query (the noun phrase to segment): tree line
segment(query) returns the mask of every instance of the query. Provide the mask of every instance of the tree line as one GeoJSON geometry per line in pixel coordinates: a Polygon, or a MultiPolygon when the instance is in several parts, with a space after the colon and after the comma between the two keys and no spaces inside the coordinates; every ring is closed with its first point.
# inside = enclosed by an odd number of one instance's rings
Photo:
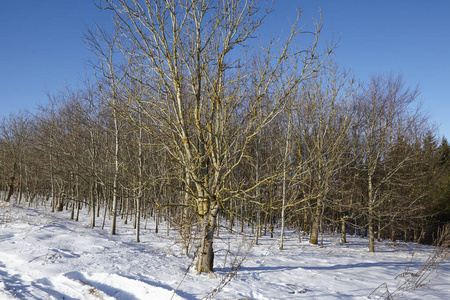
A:
{"type": "Polygon", "coordinates": [[[341,242],[346,243],[346,234],[360,234],[368,237],[369,252],[375,251],[375,239],[398,239],[431,242],[439,229],[450,219],[449,148],[447,140],[437,141],[435,131],[417,103],[419,91],[407,87],[401,76],[377,75],[362,83],[335,62],[332,55],[335,44],[324,45],[320,38],[323,25],[319,18],[307,31],[300,23],[301,10],[287,35],[263,44],[254,38],[271,7],[262,8],[257,1],[157,1],[97,1],[98,7],[114,14],[114,30],[110,32],[98,26],[86,31],[85,40],[98,59],[92,63],[96,76],[86,80],[83,89],[66,89],[55,95],[49,95],[48,103],[40,107],[35,114],[17,113],[3,119],[0,125],[0,182],[4,200],[31,205],[41,202],[53,211],[71,210],[71,218],[78,219],[81,208],[89,210],[92,227],[104,226],[106,217],[112,217],[111,234],[116,233],[118,215],[134,224],[138,243],[141,219],[153,216],[157,221],[164,216],[183,238],[187,255],[194,250],[198,254],[197,273],[212,272],[214,259],[213,243],[215,231],[227,226],[227,230],[243,232],[245,224],[252,227],[256,245],[263,232],[273,234],[275,226],[281,226],[281,250],[285,227],[298,228],[300,242],[306,236],[312,244],[323,244],[323,231],[341,233],[341,242]]]}

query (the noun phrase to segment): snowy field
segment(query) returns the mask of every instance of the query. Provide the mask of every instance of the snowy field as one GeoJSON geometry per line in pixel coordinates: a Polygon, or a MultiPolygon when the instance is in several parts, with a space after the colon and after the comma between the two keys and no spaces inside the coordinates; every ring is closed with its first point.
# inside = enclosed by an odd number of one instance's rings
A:
{"type": "Polygon", "coordinates": [[[252,237],[236,234],[230,234],[224,229],[215,241],[215,276],[205,275],[197,276],[192,265],[193,257],[185,257],[176,230],[170,230],[168,237],[164,226],[158,234],[154,233],[154,223],[149,221],[146,229],[142,228],[141,243],[134,243],[134,231],[131,224],[125,225],[119,220],[117,236],[110,236],[108,227],[103,231],[99,228],[89,229],[89,217],[85,209],[80,212],[80,222],[69,220],[69,212],[55,213],[2,203],[0,207],[0,299],[128,299],[200,299],[214,295],[214,299],[369,299],[377,299],[388,289],[392,293],[403,284],[402,288],[393,294],[400,299],[450,299],[450,261],[445,261],[421,284],[415,289],[404,282],[412,279],[433,251],[433,247],[404,243],[381,242],[376,244],[377,253],[368,253],[366,239],[348,236],[348,244],[340,244],[338,235],[325,235],[324,249],[305,242],[299,244],[297,232],[288,231],[284,250],[280,252],[278,237],[263,236],[257,245],[251,247],[252,237]],[[247,256],[234,279],[218,291],[226,277],[238,249],[247,256]]]}

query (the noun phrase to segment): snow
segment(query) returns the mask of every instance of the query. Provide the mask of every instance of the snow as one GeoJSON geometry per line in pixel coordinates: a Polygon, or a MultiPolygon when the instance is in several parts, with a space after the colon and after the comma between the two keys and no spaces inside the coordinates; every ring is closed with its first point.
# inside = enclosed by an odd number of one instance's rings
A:
{"type": "MultiPolygon", "coordinates": [[[[167,237],[165,227],[156,235],[154,222],[148,219],[146,229],[142,228],[140,243],[134,243],[135,235],[131,223],[118,222],[118,235],[110,235],[106,226],[104,230],[89,227],[89,216],[86,209],[81,211],[79,223],[69,219],[70,212],[51,213],[43,207],[37,209],[2,203],[0,207],[0,299],[199,299],[210,296],[219,299],[367,299],[377,299],[388,289],[391,293],[417,272],[433,251],[433,247],[409,243],[384,241],[376,244],[376,253],[367,252],[367,238],[347,236],[348,244],[340,244],[338,235],[325,235],[324,248],[309,244],[306,236],[301,244],[298,240],[298,233],[288,229],[283,250],[279,250],[279,233],[272,239],[269,235],[260,237],[258,245],[252,245],[253,239],[248,228],[248,234],[230,233],[224,229],[215,240],[215,275],[196,275],[193,256],[186,258],[176,230],[170,229],[167,237]],[[233,262],[238,263],[246,255],[245,259],[234,278],[226,285],[221,284],[228,279],[233,262]]],[[[423,284],[414,289],[407,286],[394,294],[405,299],[450,299],[450,264],[447,259],[423,284]]]]}

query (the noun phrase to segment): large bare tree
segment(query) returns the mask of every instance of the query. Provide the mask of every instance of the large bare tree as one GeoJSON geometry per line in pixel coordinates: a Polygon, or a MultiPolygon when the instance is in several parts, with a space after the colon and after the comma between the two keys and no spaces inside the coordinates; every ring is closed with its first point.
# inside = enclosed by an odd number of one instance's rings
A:
{"type": "MultiPolygon", "coordinates": [[[[144,96],[128,100],[131,109],[138,109],[152,124],[151,133],[159,137],[159,143],[179,165],[186,174],[183,178],[185,191],[201,220],[202,233],[197,266],[198,273],[213,271],[213,235],[219,208],[238,193],[247,193],[261,185],[262,179],[249,185],[232,188],[227,184],[234,169],[240,165],[248,147],[261,130],[285,108],[290,93],[320,68],[332,49],[328,48],[322,54],[317,51],[322,22],[316,22],[307,39],[311,44],[301,49],[297,43],[303,31],[296,20],[292,25],[290,33],[286,38],[259,48],[254,37],[268,11],[260,8],[259,1],[247,0],[215,1],[211,0],[157,0],[151,1],[127,0],[105,1],[96,3],[99,7],[113,11],[119,31],[120,40],[117,44],[117,49],[128,65],[144,70],[145,78],[139,79],[146,91],[144,96]],[[258,112],[263,102],[266,108],[263,114],[258,112]]],[[[142,125],[145,130],[151,127],[142,125]]]]}

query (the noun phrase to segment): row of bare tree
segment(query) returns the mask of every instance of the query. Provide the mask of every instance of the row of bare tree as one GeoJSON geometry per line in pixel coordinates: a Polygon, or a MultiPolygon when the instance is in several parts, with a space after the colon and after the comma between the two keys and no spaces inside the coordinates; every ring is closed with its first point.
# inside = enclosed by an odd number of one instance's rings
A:
{"type": "Polygon", "coordinates": [[[296,227],[302,232],[308,232],[311,244],[321,243],[325,229],[341,233],[343,243],[347,232],[369,235],[369,251],[375,251],[375,239],[394,238],[401,232],[405,239],[418,239],[431,221],[436,206],[440,199],[436,193],[444,167],[438,163],[440,153],[426,119],[416,106],[417,91],[405,87],[401,77],[375,75],[368,83],[359,84],[329,58],[334,46],[320,50],[321,20],[309,32],[294,21],[289,35],[261,47],[253,38],[266,15],[256,1],[161,1],[99,1],[99,7],[114,12],[115,31],[111,33],[99,27],[88,31],[85,39],[99,60],[94,63],[96,78],[79,90],[66,90],[55,96],[50,96],[48,105],[41,107],[36,115],[18,114],[3,119],[0,130],[0,167],[1,185],[6,202],[15,194],[18,201],[49,203],[53,212],[69,208],[76,220],[81,208],[89,208],[93,228],[103,208],[102,228],[107,215],[112,217],[111,233],[116,234],[116,217],[133,218],[138,242],[141,216],[165,215],[184,239],[187,254],[192,248],[194,228],[199,232],[197,272],[213,271],[213,238],[221,215],[227,219],[230,231],[239,221],[241,232],[246,222],[255,226],[255,243],[264,229],[273,232],[274,226],[281,226],[281,250],[285,226],[296,227]]]}

